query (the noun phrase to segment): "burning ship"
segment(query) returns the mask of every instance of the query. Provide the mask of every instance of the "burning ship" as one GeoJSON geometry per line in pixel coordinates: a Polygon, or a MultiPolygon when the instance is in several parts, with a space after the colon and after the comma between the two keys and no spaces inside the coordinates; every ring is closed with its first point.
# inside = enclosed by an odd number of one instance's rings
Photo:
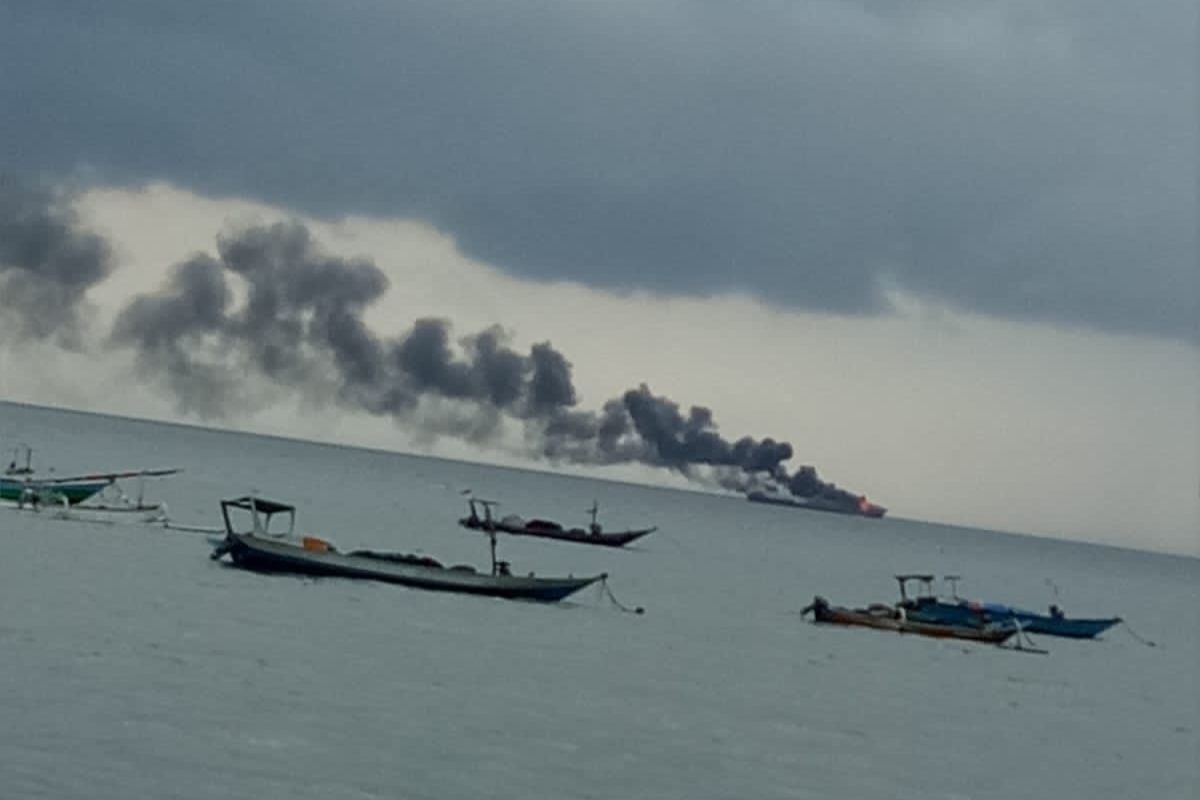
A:
{"type": "Polygon", "coordinates": [[[785,490],[774,484],[747,492],[748,501],[874,518],[882,518],[888,509],[870,501],[864,495],[857,495],[821,481],[817,476],[815,468],[804,465],[788,482],[785,490]]]}

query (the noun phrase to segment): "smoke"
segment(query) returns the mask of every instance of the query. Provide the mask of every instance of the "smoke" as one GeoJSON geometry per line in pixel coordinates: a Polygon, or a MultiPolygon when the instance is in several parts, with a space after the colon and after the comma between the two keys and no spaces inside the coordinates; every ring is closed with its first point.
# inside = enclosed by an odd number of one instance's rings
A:
{"type": "MultiPolygon", "coordinates": [[[[837,490],[821,482],[810,467],[790,476],[784,465],[794,454],[788,442],[744,437],[731,442],[722,436],[710,408],[682,406],[643,384],[603,403],[599,411],[579,409],[571,362],[548,342],[536,343],[523,352],[513,348],[505,331],[497,326],[455,338],[448,320],[420,318],[396,336],[381,336],[366,325],[363,314],[389,290],[388,278],[369,260],[342,258],[325,253],[302,223],[286,222],[228,232],[218,237],[216,255],[197,254],[173,267],[161,291],[135,297],[117,314],[107,343],[133,351],[140,375],[168,390],[182,413],[217,419],[253,401],[251,386],[265,386],[312,403],[333,402],[344,408],[403,421],[434,434],[487,443],[515,423],[533,454],[550,461],[584,464],[638,463],[672,470],[688,478],[744,491],[767,482],[805,495],[837,490]]],[[[109,273],[109,250],[99,237],[78,231],[76,219],[57,196],[5,182],[0,193],[0,275],[5,290],[0,310],[19,309],[18,330],[24,335],[74,335],[86,291],[109,273]],[[34,286],[14,295],[8,288],[24,281],[34,286]]]]}
{"type": "Polygon", "coordinates": [[[19,341],[48,338],[69,349],[82,348],[86,291],[108,276],[112,268],[110,251],[103,238],[79,229],[77,217],[66,193],[24,181],[12,175],[0,173],[0,332],[19,341]]]}
{"type": "Polygon", "coordinates": [[[838,487],[834,484],[824,482],[819,478],[816,468],[812,466],[800,466],[791,477],[783,480],[782,484],[794,495],[801,497],[823,497],[831,499],[853,502],[858,499],[855,495],[838,487]]]}
{"type": "Polygon", "coordinates": [[[232,299],[221,264],[208,255],[198,255],[175,267],[167,287],[161,295],[136,297],[122,312],[113,325],[112,340],[137,345],[139,365],[144,374],[167,385],[182,413],[214,418],[222,417],[238,392],[239,383],[231,370],[218,363],[206,362],[198,355],[205,344],[221,344],[228,322],[227,311],[232,299]]]}
{"type": "Polygon", "coordinates": [[[687,474],[691,466],[733,467],[745,473],[764,473],[773,477],[783,477],[782,462],[791,458],[793,451],[789,443],[776,441],[769,437],[760,441],[745,436],[732,444],[720,435],[710,409],[699,406],[692,406],[685,416],[678,404],[668,398],[655,395],[643,384],[624,393],[622,402],[636,432],[646,446],[644,461],[679,470],[687,474]]]}

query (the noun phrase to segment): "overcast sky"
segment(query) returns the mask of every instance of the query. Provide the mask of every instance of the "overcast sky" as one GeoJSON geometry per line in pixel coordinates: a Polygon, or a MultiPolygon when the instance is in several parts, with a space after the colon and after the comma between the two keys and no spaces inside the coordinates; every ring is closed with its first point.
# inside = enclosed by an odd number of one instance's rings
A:
{"type": "MultiPolygon", "coordinates": [[[[126,302],[199,250],[218,258],[217,234],[251,206],[263,219],[304,218],[313,230],[351,215],[376,223],[324,230],[320,245],[432,287],[408,291],[405,323],[379,334],[398,335],[416,316],[447,316],[466,334],[500,322],[525,344],[549,339],[571,360],[582,403],[590,408],[642,381],[682,403],[710,406],[726,435],[785,438],[829,477],[901,506],[932,508],[938,463],[906,480],[864,464],[867,459],[899,465],[902,440],[885,456],[843,434],[839,457],[802,410],[789,418],[775,399],[756,401],[753,387],[769,385],[797,407],[821,408],[827,427],[843,430],[862,417],[887,425],[889,408],[920,404],[932,418],[961,418],[964,401],[996,414],[979,385],[1016,395],[1035,428],[1054,432],[1076,399],[1074,437],[1123,421],[1118,406],[1073,395],[1071,385],[1120,394],[1114,385],[1071,382],[1083,363],[1088,375],[1124,375],[1152,396],[1169,394],[1170,422],[1192,436],[1167,448],[1179,506],[1162,528],[1195,531],[1200,315],[1196,242],[1197,12],[1194,0],[1041,2],[474,2],[28,2],[0,0],[0,170],[19,178],[83,190],[82,221],[110,240],[111,252],[71,284],[115,317],[126,302]],[[629,318],[657,319],[642,335],[674,343],[671,362],[622,357],[627,373],[555,313],[536,325],[519,308],[523,295],[549,305],[583,296],[629,318]],[[451,263],[522,290],[476,315],[456,303],[451,263]],[[120,190],[154,184],[178,216],[153,228],[114,217],[114,208],[147,210],[120,190]],[[914,353],[944,360],[936,384],[958,396],[915,391],[909,383],[931,378],[914,353]],[[847,355],[889,379],[884,387],[845,373],[847,355]],[[161,225],[175,226],[190,249],[163,244],[161,225]],[[413,236],[387,239],[388,225],[413,225],[413,236]],[[720,306],[728,331],[704,317],[720,306]],[[872,401],[843,402],[866,389],[872,401]]],[[[1007,525],[986,481],[961,511],[972,522],[1081,534],[1092,522],[1026,512],[1007,525]]],[[[1052,476],[1062,465],[1037,465],[969,426],[955,426],[941,458],[971,442],[976,458],[1052,476]]],[[[1151,463],[1132,442],[1110,452],[1105,490],[1160,491],[1115,462],[1151,463]]],[[[11,320],[8,344],[37,333],[56,347],[71,347],[71,319],[11,320]]],[[[1158,422],[1124,421],[1163,450],[1158,422]]],[[[101,245],[81,235],[72,243],[72,265],[101,245]]],[[[25,400],[62,380],[7,386],[25,400]]],[[[61,309],[58,289],[22,298],[61,309]]]]}

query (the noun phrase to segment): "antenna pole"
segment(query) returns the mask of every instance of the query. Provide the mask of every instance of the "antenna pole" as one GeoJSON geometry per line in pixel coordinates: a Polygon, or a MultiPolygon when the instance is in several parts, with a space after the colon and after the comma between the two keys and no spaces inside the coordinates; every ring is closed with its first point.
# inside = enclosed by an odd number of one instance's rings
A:
{"type": "MultiPolygon", "coordinates": [[[[496,545],[496,532],[491,510],[491,505],[486,502],[482,502],[484,510],[484,527],[487,533],[489,540],[491,564],[491,574],[496,576],[497,572],[496,545]]],[[[474,501],[472,499],[472,509],[474,501]]]]}

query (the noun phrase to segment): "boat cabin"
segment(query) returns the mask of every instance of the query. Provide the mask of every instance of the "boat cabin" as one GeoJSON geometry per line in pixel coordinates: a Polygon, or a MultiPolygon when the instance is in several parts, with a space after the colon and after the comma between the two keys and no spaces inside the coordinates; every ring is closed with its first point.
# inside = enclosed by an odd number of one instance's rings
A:
{"type": "Polygon", "coordinates": [[[294,534],[295,506],[252,496],[221,501],[221,508],[227,533],[275,538],[289,538],[294,534]]]}
{"type": "Polygon", "coordinates": [[[928,574],[903,574],[894,576],[899,585],[900,601],[901,606],[914,606],[936,601],[932,586],[935,576],[928,574]],[[907,585],[910,580],[916,583],[921,587],[910,599],[907,590],[907,585]]]}

